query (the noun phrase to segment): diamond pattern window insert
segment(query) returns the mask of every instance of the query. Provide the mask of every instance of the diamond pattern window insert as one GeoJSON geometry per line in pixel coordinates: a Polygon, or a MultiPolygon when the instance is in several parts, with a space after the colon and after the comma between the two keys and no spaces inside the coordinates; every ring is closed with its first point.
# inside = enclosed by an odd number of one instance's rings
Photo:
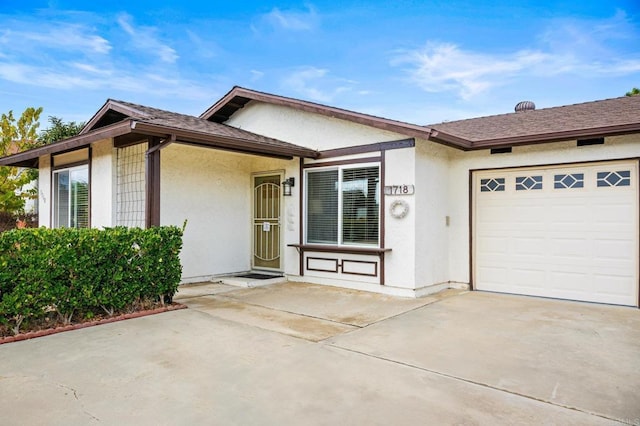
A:
{"type": "Polygon", "coordinates": [[[481,192],[496,192],[505,190],[505,178],[491,178],[489,179],[481,179],[480,186],[481,192]]]}
{"type": "Polygon", "coordinates": [[[521,177],[516,177],[516,184],[515,188],[517,191],[526,190],[539,190],[543,188],[542,180],[542,176],[525,176],[521,177]]]}
{"type": "Polygon", "coordinates": [[[558,174],[554,176],[554,189],[579,188],[584,188],[584,173],[575,173],[573,174],[558,174]]]}
{"type": "Polygon", "coordinates": [[[597,187],[602,187],[630,186],[630,170],[625,171],[597,172],[597,187]]]}

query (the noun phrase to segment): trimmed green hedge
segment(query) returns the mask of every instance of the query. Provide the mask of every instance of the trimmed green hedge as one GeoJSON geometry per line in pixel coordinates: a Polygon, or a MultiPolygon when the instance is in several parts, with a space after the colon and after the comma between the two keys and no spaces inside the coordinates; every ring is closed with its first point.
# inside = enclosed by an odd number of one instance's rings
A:
{"type": "Polygon", "coordinates": [[[91,318],[101,312],[111,315],[123,312],[130,312],[150,304],[171,302],[180,281],[182,268],[178,257],[182,244],[183,229],[170,226],[146,229],[118,227],[105,229],[49,229],[45,228],[12,230],[0,234],[0,322],[11,327],[16,335],[24,322],[38,322],[55,312],[67,324],[75,318],[91,318]]]}

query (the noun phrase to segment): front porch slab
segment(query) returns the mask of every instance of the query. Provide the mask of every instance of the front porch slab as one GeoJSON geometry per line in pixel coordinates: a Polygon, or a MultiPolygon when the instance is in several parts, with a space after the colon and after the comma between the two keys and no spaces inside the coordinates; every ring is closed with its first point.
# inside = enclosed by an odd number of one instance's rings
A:
{"type": "Polygon", "coordinates": [[[316,342],[354,330],[358,327],[302,315],[241,302],[225,296],[204,296],[192,299],[187,299],[186,303],[190,309],[196,310],[218,318],[268,330],[303,339],[316,342]]]}
{"type": "Polygon", "coordinates": [[[263,307],[327,320],[343,324],[362,327],[381,321],[432,303],[454,294],[459,294],[462,290],[447,290],[423,298],[406,298],[315,284],[295,282],[289,282],[259,288],[238,290],[226,295],[234,300],[263,307]]]}

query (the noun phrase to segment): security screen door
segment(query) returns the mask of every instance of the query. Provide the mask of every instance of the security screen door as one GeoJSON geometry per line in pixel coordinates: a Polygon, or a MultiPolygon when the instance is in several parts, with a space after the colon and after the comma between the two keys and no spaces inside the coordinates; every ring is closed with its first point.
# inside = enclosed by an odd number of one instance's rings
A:
{"type": "Polygon", "coordinates": [[[254,190],[253,209],[253,252],[252,267],[259,269],[281,270],[281,226],[280,222],[281,210],[281,188],[280,183],[284,177],[280,174],[254,175],[253,186],[254,190]]]}

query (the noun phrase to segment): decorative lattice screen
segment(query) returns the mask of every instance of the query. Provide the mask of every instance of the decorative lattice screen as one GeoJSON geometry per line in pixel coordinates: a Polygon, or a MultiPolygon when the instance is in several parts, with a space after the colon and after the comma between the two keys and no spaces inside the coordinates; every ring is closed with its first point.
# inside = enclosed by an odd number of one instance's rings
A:
{"type": "Polygon", "coordinates": [[[147,143],[142,143],[122,148],[117,148],[117,191],[116,224],[120,226],[135,227],[145,227],[145,152],[147,149],[147,143]]]}

